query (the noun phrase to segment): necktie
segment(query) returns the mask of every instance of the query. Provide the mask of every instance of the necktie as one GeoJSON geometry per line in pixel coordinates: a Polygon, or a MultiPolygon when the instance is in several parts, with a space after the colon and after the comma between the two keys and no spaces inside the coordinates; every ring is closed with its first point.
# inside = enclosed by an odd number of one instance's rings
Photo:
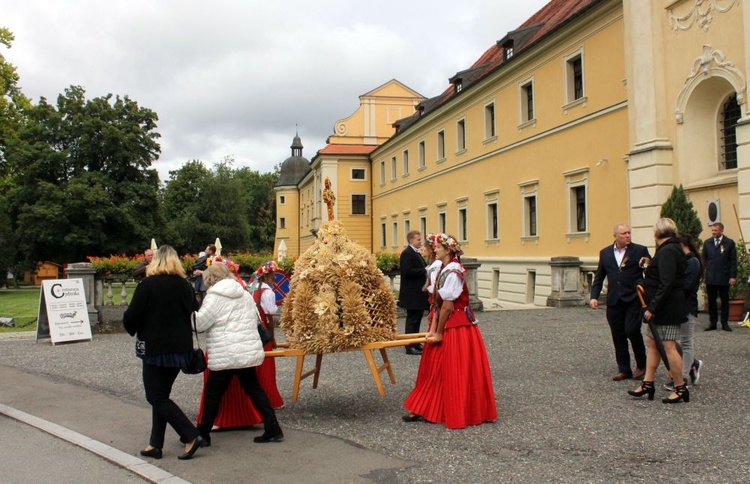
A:
{"type": "Polygon", "coordinates": [[[720,238],[715,238],[715,247],[718,247],[720,242],[720,238]]]}

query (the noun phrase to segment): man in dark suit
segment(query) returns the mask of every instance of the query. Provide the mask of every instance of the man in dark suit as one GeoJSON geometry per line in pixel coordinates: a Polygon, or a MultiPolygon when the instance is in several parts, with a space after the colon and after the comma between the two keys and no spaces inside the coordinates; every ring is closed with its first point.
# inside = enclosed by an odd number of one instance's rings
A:
{"type": "Polygon", "coordinates": [[[144,251],[144,260],[131,272],[130,277],[134,279],[139,282],[146,277],[146,269],[148,265],[149,265],[153,258],[153,251],[149,248],[144,251]]]}
{"type": "Polygon", "coordinates": [[[606,247],[600,251],[598,268],[592,284],[590,305],[592,309],[598,309],[598,298],[602,290],[604,277],[607,277],[607,306],[606,315],[610,327],[614,345],[618,371],[611,379],[617,381],[633,378],[640,379],[645,374],[646,362],[646,352],[641,330],[641,305],[636,292],[636,284],[643,275],[642,265],[651,259],[647,247],[631,242],[631,230],[627,224],[621,223],[614,227],[614,244],[606,247]],[[637,365],[634,373],[631,368],[628,341],[629,339],[637,365]]]}
{"type": "MultiPolygon", "coordinates": [[[[427,292],[423,290],[426,282],[426,264],[419,252],[423,237],[419,231],[412,231],[407,234],[408,245],[400,255],[400,273],[399,306],[406,309],[405,333],[419,333],[421,321],[425,310],[429,309],[428,297],[427,292]]],[[[421,345],[413,345],[406,348],[406,354],[421,355],[421,345]]]]}
{"type": "Polygon", "coordinates": [[[706,240],[703,245],[702,252],[705,269],[705,279],[708,301],[710,326],[705,331],[717,330],[718,317],[716,299],[718,294],[721,301],[721,321],[722,329],[726,331],[732,331],[728,323],[729,307],[729,287],[735,284],[737,273],[737,255],[735,241],[723,235],[724,226],[720,222],[711,226],[712,238],[706,240]]]}

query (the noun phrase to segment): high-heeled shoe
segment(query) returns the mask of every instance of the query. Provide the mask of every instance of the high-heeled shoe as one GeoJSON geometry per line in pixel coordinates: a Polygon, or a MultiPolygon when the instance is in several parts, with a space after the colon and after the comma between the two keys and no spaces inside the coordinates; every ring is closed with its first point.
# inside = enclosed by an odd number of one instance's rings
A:
{"type": "Polygon", "coordinates": [[[405,422],[415,422],[421,420],[422,417],[418,415],[410,413],[402,416],[402,420],[405,422]]]}
{"type": "Polygon", "coordinates": [[[163,455],[162,450],[163,449],[156,448],[153,448],[149,449],[145,449],[140,451],[140,455],[142,456],[149,457],[156,459],[161,459],[163,455]]]}
{"type": "Polygon", "coordinates": [[[648,396],[648,400],[654,400],[655,389],[653,381],[645,381],[645,379],[637,390],[628,390],[628,394],[632,396],[639,397],[646,395],[648,396]]]}
{"type": "Polygon", "coordinates": [[[690,394],[687,385],[683,384],[684,385],[675,386],[674,393],[678,395],[674,398],[669,398],[669,397],[662,399],[662,403],[669,404],[677,403],[681,401],[688,402],[690,398],[690,394]]]}

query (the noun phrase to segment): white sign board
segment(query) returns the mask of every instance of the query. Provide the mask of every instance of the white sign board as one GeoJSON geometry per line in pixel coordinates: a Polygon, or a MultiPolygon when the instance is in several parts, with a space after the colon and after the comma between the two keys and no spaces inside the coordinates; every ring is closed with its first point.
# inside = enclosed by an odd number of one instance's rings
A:
{"type": "Polygon", "coordinates": [[[84,288],[82,279],[43,280],[40,298],[39,311],[37,327],[37,339],[50,337],[52,344],[83,340],[91,340],[92,336],[84,288]]]}

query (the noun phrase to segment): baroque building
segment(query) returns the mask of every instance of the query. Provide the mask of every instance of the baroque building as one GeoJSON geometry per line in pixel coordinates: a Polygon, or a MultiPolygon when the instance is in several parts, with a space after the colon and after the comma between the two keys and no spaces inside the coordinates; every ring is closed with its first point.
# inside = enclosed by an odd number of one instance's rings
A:
{"type": "Polygon", "coordinates": [[[612,227],[620,221],[632,225],[634,241],[653,246],[651,228],[674,185],[682,184],[704,222],[724,222],[727,234],[737,240],[750,231],[750,121],[746,84],[750,69],[750,0],[552,0],[515,30],[503,35],[472,65],[450,77],[446,91],[428,99],[393,80],[360,97],[360,107],[353,115],[336,123],[333,134],[307,165],[290,176],[284,163],[277,191],[277,248],[282,240],[294,256],[310,245],[325,210],[321,204],[322,180],[329,176],[337,196],[337,215],[355,240],[373,252],[402,250],[409,230],[452,233],[462,244],[466,255],[481,263],[477,276],[479,296],[489,308],[513,303],[545,305],[559,291],[578,292],[581,301],[600,249],[612,241],[612,227]],[[575,273],[555,273],[554,257],[572,258],[575,273]]]}

